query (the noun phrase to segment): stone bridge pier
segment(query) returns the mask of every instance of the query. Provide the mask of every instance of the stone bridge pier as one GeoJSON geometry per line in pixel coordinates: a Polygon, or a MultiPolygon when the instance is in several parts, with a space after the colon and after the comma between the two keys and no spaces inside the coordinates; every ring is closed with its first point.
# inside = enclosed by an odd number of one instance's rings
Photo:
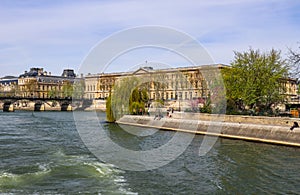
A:
{"type": "Polygon", "coordinates": [[[34,105],[34,111],[45,111],[45,104],[42,102],[36,102],[34,105]]]}
{"type": "Polygon", "coordinates": [[[10,102],[6,102],[4,103],[3,104],[3,111],[6,112],[14,112],[15,108],[14,109],[14,104],[10,102]]]}
{"type": "Polygon", "coordinates": [[[61,105],[61,111],[72,111],[72,107],[70,102],[62,102],[61,105]]]}

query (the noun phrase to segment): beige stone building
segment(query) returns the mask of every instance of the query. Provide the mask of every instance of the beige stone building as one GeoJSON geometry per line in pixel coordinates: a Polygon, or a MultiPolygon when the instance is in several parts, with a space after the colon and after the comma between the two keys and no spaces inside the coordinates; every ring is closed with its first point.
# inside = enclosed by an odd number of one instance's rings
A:
{"type": "MultiPolygon", "coordinates": [[[[141,81],[138,85],[146,85],[148,90],[148,95],[151,100],[155,100],[159,99],[167,101],[178,100],[183,100],[202,99],[206,100],[211,92],[212,92],[210,88],[214,85],[215,79],[210,77],[216,77],[216,74],[219,74],[221,69],[230,67],[228,65],[218,64],[213,65],[181,67],[165,69],[154,69],[151,67],[141,67],[135,71],[114,73],[105,73],[89,75],[85,76],[85,98],[92,99],[106,99],[112,90],[112,88],[116,81],[128,77],[136,77],[141,81]]],[[[288,103],[295,103],[296,101],[300,102],[298,94],[297,79],[282,79],[282,83],[286,85],[287,91],[283,93],[286,95],[288,103]]]]}
{"type": "Polygon", "coordinates": [[[60,98],[71,97],[73,92],[72,87],[72,83],[73,84],[76,76],[73,70],[64,70],[62,76],[54,76],[48,73],[41,68],[31,68],[29,72],[25,71],[25,73],[20,75],[18,79],[18,96],[21,97],[47,98],[60,98]]]}
{"type": "Polygon", "coordinates": [[[10,97],[15,96],[18,89],[18,78],[13,76],[6,76],[2,78],[0,78],[0,96],[3,97],[10,97]]]}
{"type": "Polygon", "coordinates": [[[282,79],[282,84],[285,85],[286,90],[287,91],[283,92],[286,96],[286,101],[290,104],[300,104],[300,99],[298,94],[298,90],[297,79],[287,78],[289,79],[282,79]]]}
{"type": "Polygon", "coordinates": [[[98,99],[99,97],[99,89],[98,87],[99,77],[100,79],[99,75],[95,74],[87,74],[89,75],[85,76],[85,84],[84,97],[87,99],[98,99]]]}
{"type": "Polygon", "coordinates": [[[151,100],[155,100],[159,99],[166,100],[189,100],[197,98],[207,98],[209,93],[208,85],[207,80],[203,74],[205,72],[209,72],[213,70],[218,70],[222,68],[226,67],[226,65],[218,64],[217,65],[207,66],[201,66],[187,67],[164,69],[154,69],[151,67],[142,67],[135,71],[130,72],[110,73],[106,73],[91,75],[87,75],[85,78],[85,97],[89,99],[106,99],[111,91],[113,86],[117,80],[128,77],[134,77],[138,78],[142,82],[139,84],[147,85],[148,90],[148,94],[151,100]]]}

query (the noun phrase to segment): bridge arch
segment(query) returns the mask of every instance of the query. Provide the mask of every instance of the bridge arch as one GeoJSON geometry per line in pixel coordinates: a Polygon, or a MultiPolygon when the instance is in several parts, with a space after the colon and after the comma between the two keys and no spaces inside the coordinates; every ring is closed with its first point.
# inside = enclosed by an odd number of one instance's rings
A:
{"type": "Polygon", "coordinates": [[[36,103],[35,101],[34,107],[34,111],[45,111],[45,103],[41,101],[37,101],[36,103]]]}
{"type": "Polygon", "coordinates": [[[63,98],[45,98],[23,97],[0,97],[0,109],[2,106],[4,111],[24,110],[37,111],[45,111],[49,110],[54,111],[73,111],[73,109],[79,110],[83,110],[88,107],[92,105],[92,100],[81,99],[63,98]]]}
{"type": "Polygon", "coordinates": [[[14,112],[15,108],[14,110],[14,103],[10,102],[4,102],[3,105],[3,111],[6,112],[14,112]]]}
{"type": "Polygon", "coordinates": [[[67,101],[64,101],[60,103],[61,109],[61,111],[72,111],[72,109],[71,102],[67,101]]]}

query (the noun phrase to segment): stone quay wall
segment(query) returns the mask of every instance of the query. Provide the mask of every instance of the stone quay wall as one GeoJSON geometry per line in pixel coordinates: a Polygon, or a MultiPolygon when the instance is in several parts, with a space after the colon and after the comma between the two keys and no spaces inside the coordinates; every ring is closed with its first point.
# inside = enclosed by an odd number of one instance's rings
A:
{"type": "Polygon", "coordinates": [[[298,122],[300,126],[300,118],[280,117],[275,117],[259,116],[255,116],[235,115],[218,115],[214,114],[196,113],[179,112],[175,112],[171,114],[173,118],[184,119],[202,120],[207,121],[212,121],[216,118],[219,120],[223,120],[224,122],[241,123],[257,124],[266,125],[292,126],[294,122],[298,122]]]}
{"type": "Polygon", "coordinates": [[[290,125],[293,119],[287,118],[280,118],[266,117],[266,121],[263,121],[264,117],[252,117],[256,119],[250,120],[251,116],[247,117],[242,116],[236,117],[215,115],[207,116],[209,120],[202,120],[191,118],[183,118],[182,113],[173,113],[175,117],[169,118],[165,117],[158,120],[151,116],[126,115],[117,121],[118,124],[139,126],[144,127],[156,128],[164,130],[170,130],[204,135],[217,136],[225,138],[238,139],[260,142],[293,146],[300,147],[300,128],[295,128],[292,132],[290,129],[290,125]],[[272,120],[278,120],[276,123],[272,124],[272,120]],[[225,118],[231,121],[222,120],[225,118]],[[236,122],[231,122],[232,120],[236,122]]]}

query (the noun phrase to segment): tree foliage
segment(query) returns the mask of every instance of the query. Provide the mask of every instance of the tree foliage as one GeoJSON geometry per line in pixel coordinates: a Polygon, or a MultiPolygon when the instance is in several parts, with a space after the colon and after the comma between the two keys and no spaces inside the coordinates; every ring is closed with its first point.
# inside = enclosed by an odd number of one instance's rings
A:
{"type": "Polygon", "coordinates": [[[24,87],[25,91],[23,92],[25,92],[25,96],[28,97],[33,97],[37,94],[35,93],[37,90],[37,80],[35,79],[31,79],[27,81],[24,86],[25,88],[24,87]]]}
{"type": "Polygon", "coordinates": [[[147,92],[146,85],[143,85],[137,77],[126,77],[115,82],[115,85],[113,86],[111,95],[107,101],[107,103],[106,112],[108,121],[109,121],[109,117],[112,116],[113,120],[117,120],[125,114],[137,114],[141,108],[144,112],[144,107],[145,103],[149,100],[147,92]]]}
{"type": "Polygon", "coordinates": [[[130,114],[138,114],[140,111],[141,108],[144,113],[145,107],[145,103],[147,103],[148,99],[148,97],[147,92],[145,88],[141,88],[137,87],[132,91],[129,101],[129,110],[130,114]]]}
{"type": "Polygon", "coordinates": [[[69,81],[64,81],[62,88],[63,97],[72,97],[73,91],[73,84],[69,81]]]}
{"type": "Polygon", "coordinates": [[[72,97],[75,98],[83,98],[84,94],[85,87],[85,83],[83,79],[77,79],[73,84],[73,92],[72,97]]]}
{"type": "Polygon", "coordinates": [[[108,122],[113,122],[117,119],[115,119],[111,104],[111,94],[110,94],[106,101],[106,118],[108,122]]]}
{"type": "Polygon", "coordinates": [[[246,106],[250,108],[258,107],[260,111],[265,110],[269,110],[271,105],[279,103],[284,100],[285,85],[280,81],[288,76],[288,68],[285,60],[281,60],[280,52],[273,49],[271,51],[262,53],[258,50],[254,50],[250,48],[249,51],[243,52],[234,52],[235,55],[234,60],[231,64],[231,67],[223,70],[227,99],[234,102],[243,110],[246,106]]]}
{"type": "MultiPolygon", "coordinates": [[[[290,71],[291,71],[290,73],[292,77],[296,78],[300,78],[300,51],[294,50],[290,48],[289,47],[289,52],[288,57],[290,65],[290,71]]],[[[300,46],[297,48],[300,49],[300,46]]]]}
{"type": "Polygon", "coordinates": [[[49,97],[52,98],[59,97],[60,92],[58,92],[60,91],[55,88],[54,88],[48,91],[48,93],[49,97]]]}

